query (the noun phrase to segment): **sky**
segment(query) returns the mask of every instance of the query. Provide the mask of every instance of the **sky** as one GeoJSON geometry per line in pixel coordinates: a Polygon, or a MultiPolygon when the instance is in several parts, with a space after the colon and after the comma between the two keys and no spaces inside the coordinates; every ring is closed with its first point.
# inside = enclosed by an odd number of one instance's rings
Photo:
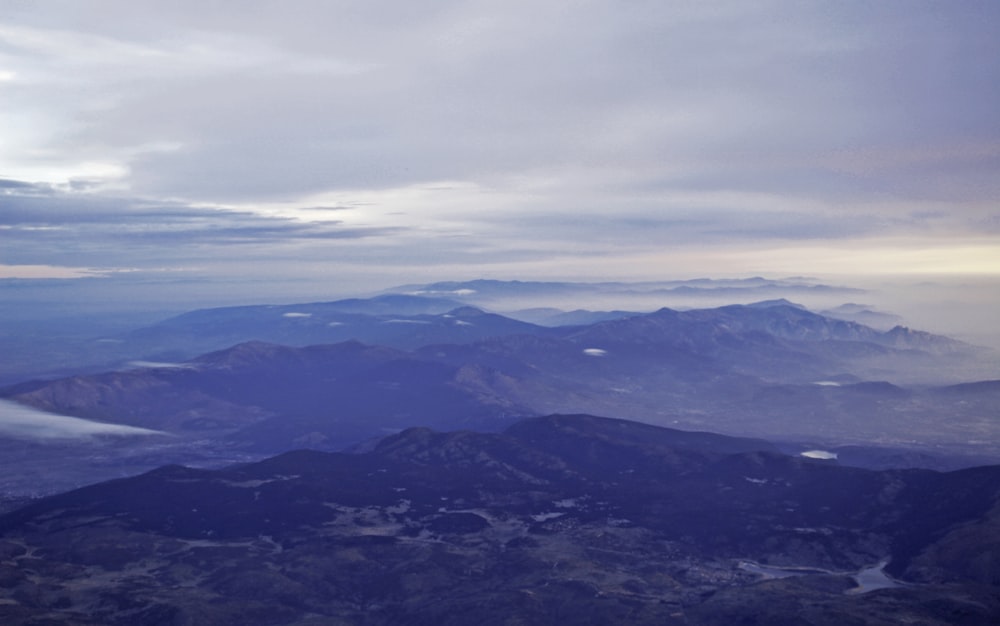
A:
{"type": "Polygon", "coordinates": [[[0,288],[7,299],[204,304],[328,297],[413,282],[478,278],[580,280],[809,275],[851,284],[891,277],[997,285],[1000,270],[1000,3],[993,0],[737,1],[292,1],[0,0],[0,288]]]}

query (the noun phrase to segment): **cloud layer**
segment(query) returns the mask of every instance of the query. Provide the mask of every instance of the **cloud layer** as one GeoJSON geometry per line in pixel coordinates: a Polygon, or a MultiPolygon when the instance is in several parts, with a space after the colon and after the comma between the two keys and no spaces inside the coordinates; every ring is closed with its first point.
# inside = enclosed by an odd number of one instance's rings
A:
{"type": "Polygon", "coordinates": [[[918,1],[811,3],[785,2],[448,2],[424,3],[316,2],[176,3],[67,1],[10,5],[0,29],[0,125],[7,130],[0,152],[0,276],[33,276],[50,266],[52,276],[171,272],[222,282],[253,272],[262,283],[312,280],[314,285],[348,277],[383,285],[427,278],[495,276],[646,278],[713,274],[901,271],[1000,273],[1000,117],[1000,4],[986,0],[957,3],[918,1]]]}

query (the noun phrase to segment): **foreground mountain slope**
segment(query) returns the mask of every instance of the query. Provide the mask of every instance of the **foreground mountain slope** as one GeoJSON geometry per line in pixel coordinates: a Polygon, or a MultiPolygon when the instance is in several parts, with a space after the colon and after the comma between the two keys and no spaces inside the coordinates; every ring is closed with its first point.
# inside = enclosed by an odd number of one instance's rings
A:
{"type": "Polygon", "coordinates": [[[677,431],[587,416],[554,416],[517,423],[502,434],[441,433],[418,427],[387,438],[368,454],[352,455],[300,451],[219,472],[173,467],[56,496],[0,518],[0,616],[12,623],[33,620],[80,624],[505,623],[591,623],[724,624],[737,617],[750,623],[887,624],[903,613],[922,624],[981,624],[1000,618],[995,538],[1000,466],[945,474],[926,471],[874,472],[777,454],[764,442],[677,431]],[[881,579],[881,590],[856,589],[851,574],[884,560],[909,586],[881,579]],[[813,569],[794,579],[779,580],[755,563],[813,569]],[[971,568],[956,557],[977,547],[982,555],[971,568]]]}

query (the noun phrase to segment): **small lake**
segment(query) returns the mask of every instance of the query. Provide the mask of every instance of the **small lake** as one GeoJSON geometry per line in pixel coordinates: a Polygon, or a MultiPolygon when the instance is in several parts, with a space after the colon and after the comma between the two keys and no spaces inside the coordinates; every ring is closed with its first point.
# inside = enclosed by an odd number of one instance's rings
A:
{"type": "Polygon", "coordinates": [[[860,570],[858,573],[852,575],[858,586],[848,591],[848,593],[858,594],[885,588],[894,588],[903,586],[903,584],[896,581],[891,578],[884,572],[885,562],[882,562],[874,566],[860,570]]]}

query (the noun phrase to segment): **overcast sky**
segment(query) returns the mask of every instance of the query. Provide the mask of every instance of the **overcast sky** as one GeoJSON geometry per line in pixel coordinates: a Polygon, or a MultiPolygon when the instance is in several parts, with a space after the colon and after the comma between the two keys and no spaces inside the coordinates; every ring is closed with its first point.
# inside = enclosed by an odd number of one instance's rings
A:
{"type": "Polygon", "coordinates": [[[1000,1],[575,1],[195,1],[0,0],[0,277],[95,285],[115,281],[157,286],[161,294],[192,299],[234,294],[320,295],[410,282],[463,278],[639,279],[753,275],[1000,274],[1000,1]]]}

